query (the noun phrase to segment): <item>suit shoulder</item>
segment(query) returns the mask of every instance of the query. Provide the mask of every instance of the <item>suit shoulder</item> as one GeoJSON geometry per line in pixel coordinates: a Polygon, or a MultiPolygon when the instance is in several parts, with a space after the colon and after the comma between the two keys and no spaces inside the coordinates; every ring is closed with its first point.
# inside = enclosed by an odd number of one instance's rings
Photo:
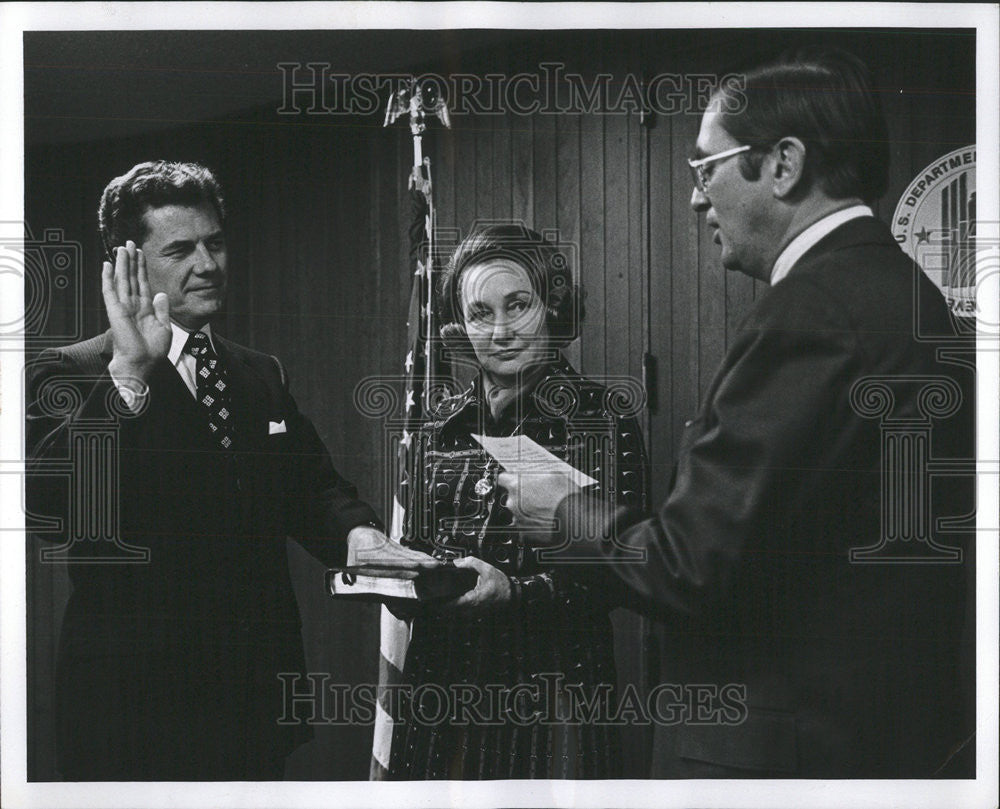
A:
{"type": "Polygon", "coordinates": [[[814,257],[775,287],[776,292],[788,281],[796,280],[800,284],[811,284],[817,293],[848,316],[862,331],[876,333],[909,333],[919,318],[921,331],[930,334],[950,334],[951,324],[944,296],[919,266],[893,242],[883,243],[854,245],[814,257]]]}
{"type": "Polygon", "coordinates": [[[874,243],[849,245],[804,258],[788,277],[811,275],[820,282],[842,285],[844,277],[850,277],[854,283],[868,285],[892,285],[907,281],[915,265],[910,257],[893,242],[874,243]]]}
{"type": "Polygon", "coordinates": [[[64,346],[48,348],[42,351],[29,363],[35,374],[44,374],[50,369],[63,368],[68,365],[72,365],[85,373],[94,374],[100,373],[107,365],[107,358],[101,355],[109,336],[105,333],[80,342],[64,346]]]}
{"type": "Polygon", "coordinates": [[[257,369],[279,369],[280,373],[284,376],[283,364],[275,355],[247,347],[224,338],[218,336],[214,336],[228,351],[245,363],[257,369]]]}
{"type": "Polygon", "coordinates": [[[845,324],[852,319],[851,312],[858,306],[855,298],[860,292],[847,276],[836,271],[834,267],[823,267],[812,263],[809,268],[799,267],[780,282],[766,289],[764,293],[752,306],[744,323],[744,328],[754,329],[765,328],[790,328],[794,329],[818,327],[822,324],[845,324]]]}
{"type": "Polygon", "coordinates": [[[213,340],[215,340],[231,353],[246,362],[259,363],[275,362],[276,358],[269,354],[234,342],[213,332],[213,340]]]}
{"type": "Polygon", "coordinates": [[[57,353],[70,358],[82,365],[99,360],[109,336],[105,333],[77,343],[53,349],[57,353]]]}

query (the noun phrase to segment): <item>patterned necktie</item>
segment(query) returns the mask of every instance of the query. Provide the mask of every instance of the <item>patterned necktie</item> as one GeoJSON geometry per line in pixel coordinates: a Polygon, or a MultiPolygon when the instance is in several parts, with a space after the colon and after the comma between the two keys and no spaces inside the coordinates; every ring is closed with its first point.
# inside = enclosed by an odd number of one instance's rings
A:
{"type": "Polygon", "coordinates": [[[227,371],[214,351],[207,335],[202,330],[191,333],[184,350],[196,358],[197,400],[204,406],[208,413],[208,426],[223,448],[228,449],[232,446],[235,429],[231,412],[231,401],[227,378],[227,371]]]}

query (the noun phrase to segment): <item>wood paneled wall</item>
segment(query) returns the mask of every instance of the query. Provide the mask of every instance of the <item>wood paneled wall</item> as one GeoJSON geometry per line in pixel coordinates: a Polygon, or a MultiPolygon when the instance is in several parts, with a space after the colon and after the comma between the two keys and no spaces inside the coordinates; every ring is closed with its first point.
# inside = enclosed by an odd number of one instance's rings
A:
{"type": "MultiPolygon", "coordinates": [[[[410,204],[404,188],[412,157],[406,125],[382,130],[380,117],[276,117],[275,104],[230,118],[113,141],[101,139],[58,145],[33,142],[30,115],[26,122],[26,211],[34,232],[58,226],[83,247],[85,283],[84,334],[105,329],[98,279],[101,251],[96,232],[96,205],[105,182],[137,162],[157,157],[203,161],[217,170],[229,197],[230,298],[220,330],[236,341],[276,354],[287,365],[298,404],[314,420],[338,467],[373,502],[385,504],[388,492],[381,426],[358,413],[351,398],[355,384],[368,375],[401,373],[410,282],[405,231],[410,204]]],[[[746,277],[724,272],[702,222],[689,209],[691,186],[686,160],[697,133],[698,114],[660,115],[644,126],[636,114],[515,114],[454,116],[450,132],[432,124],[424,142],[433,167],[440,229],[465,234],[477,219],[519,219],[539,230],[557,230],[562,241],[575,246],[588,309],[580,340],[569,348],[570,358],[585,374],[642,377],[644,353],[657,364],[644,425],[653,468],[653,503],[665,496],[676,436],[692,415],[742,317],[762,288],[746,277]]],[[[887,220],[901,192],[919,169],[945,152],[974,141],[974,39],[957,35],[789,32],[598,32],[512,32],[510,45],[488,51],[443,53],[413,71],[539,73],[539,63],[558,61],[584,77],[703,73],[801,41],[833,41],[871,59],[878,69],[893,140],[892,186],[878,213],[887,220]]],[[[294,545],[289,554],[302,610],[309,668],[351,683],[377,681],[378,611],[366,606],[331,604],[322,593],[322,568],[294,545]]],[[[29,778],[55,779],[51,733],[51,671],[61,614],[68,591],[65,570],[29,567],[29,778]]],[[[354,779],[366,777],[371,728],[317,727],[316,740],[294,757],[288,773],[295,778],[354,779]]],[[[642,622],[624,612],[616,617],[623,678],[640,678],[642,622]]],[[[635,728],[627,739],[634,776],[644,775],[645,730],[635,728]]],[[[51,326],[59,329],[70,313],[56,313],[51,326]]]]}

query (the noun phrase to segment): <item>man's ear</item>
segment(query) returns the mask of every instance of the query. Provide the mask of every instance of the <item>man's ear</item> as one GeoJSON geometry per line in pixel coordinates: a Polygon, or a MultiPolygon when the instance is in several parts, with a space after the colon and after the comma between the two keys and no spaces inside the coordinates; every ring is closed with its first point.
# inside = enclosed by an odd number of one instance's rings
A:
{"type": "Polygon", "coordinates": [[[796,189],[802,190],[805,174],[805,168],[806,148],[803,142],[797,138],[789,136],[781,139],[774,148],[775,161],[773,169],[772,182],[775,197],[779,199],[787,199],[796,189]]]}

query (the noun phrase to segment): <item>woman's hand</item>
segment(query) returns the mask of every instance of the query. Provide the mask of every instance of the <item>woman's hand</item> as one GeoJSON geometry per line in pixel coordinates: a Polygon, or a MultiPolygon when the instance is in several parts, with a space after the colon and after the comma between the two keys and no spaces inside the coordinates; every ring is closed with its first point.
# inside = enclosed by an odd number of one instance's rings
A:
{"type": "Polygon", "coordinates": [[[471,556],[454,560],[454,566],[476,569],[478,576],[476,587],[457,598],[440,606],[439,610],[443,612],[460,612],[466,614],[474,614],[487,611],[509,604],[513,595],[509,578],[496,567],[480,559],[471,556]]]}

